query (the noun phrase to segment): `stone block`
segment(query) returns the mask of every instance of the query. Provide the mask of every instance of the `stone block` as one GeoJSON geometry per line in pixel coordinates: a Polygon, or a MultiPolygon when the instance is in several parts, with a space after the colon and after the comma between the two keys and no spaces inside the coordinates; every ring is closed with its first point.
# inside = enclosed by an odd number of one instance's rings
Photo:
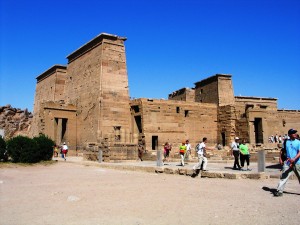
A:
{"type": "Polygon", "coordinates": [[[201,177],[214,178],[223,178],[224,176],[225,175],[221,172],[215,172],[201,171],[201,177]]]}
{"type": "Polygon", "coordinates": [[[193,170],[188,169],[186,173],[187,176],[192,176],[194,174],[193,170]]]}
{"type": "Polygon", "coordinates": [[[164,169],[160,167],[156,167],[155,170],[156,173],[163,173],[164,171],[164,169]]]}
{"type": "Polygon", "coordinates": [[[228,173],[224,173],[224,178],[229,179],[240,179],[241,178],[240,174],[228,173]]]}
{"type": "Polygon", "coordinates": [[[181,175],[186,175],[187,173],[187,169],[181,168],[178,169],[178,174],[181,175]]]}
{"type": "Polygon", "coordinates": [[[164,173],[169,174],[176,174],[175,169],[167,168],[165,168],[163,169],[164,173]]]}
{"type": "Polygon", "coordinates": [[[261,173],[255,173],[245,174],[246,176],[246,178],[251,179],[269,179],[269,175],[268,175],[263,172],[261,173]]]}

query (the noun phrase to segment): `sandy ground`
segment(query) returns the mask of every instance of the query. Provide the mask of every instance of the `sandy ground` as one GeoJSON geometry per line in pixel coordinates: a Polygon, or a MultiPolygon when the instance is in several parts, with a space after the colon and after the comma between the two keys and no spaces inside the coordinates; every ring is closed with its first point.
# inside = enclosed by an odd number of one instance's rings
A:
{"type": "Polygon", "coordinates": [[[197,178],[185,176],[124,171],[103,169],[98,167],[59,162],[51,165],[17,166],[0,167],[0,225],[44,225],[48,224],[61,225],[131,224],[135,225],[144,224],[190,224],[299,224],[300,212],[300,187],[297,180],[289,180],[283,197],[273,197],[270,191],[277,186],[278,179],[260,180],[254,180],[246,179],[240,180],[197,178]]]}

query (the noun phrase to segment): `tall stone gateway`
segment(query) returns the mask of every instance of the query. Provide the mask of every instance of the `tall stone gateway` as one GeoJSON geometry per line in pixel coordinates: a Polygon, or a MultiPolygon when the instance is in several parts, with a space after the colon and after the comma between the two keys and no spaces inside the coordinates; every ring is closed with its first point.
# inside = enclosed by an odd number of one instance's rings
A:
{"type": "Polygon", "coordinates": [[[108,143],[131,143],[133,138],[130,131],[131,119],[130,111],[127,69],[124,43],[126,38],[104,33],[102,33],[66,57],[68,60],[68,67],[56,65],[37,77],[37,81],[34,108],[34,120],[32,128],[32,135],[43,133],[54,139],[59,144],[65,141],[68,142],[71,148],[76,149],[89,145],[97,145],[104,141],[108,143]]]}

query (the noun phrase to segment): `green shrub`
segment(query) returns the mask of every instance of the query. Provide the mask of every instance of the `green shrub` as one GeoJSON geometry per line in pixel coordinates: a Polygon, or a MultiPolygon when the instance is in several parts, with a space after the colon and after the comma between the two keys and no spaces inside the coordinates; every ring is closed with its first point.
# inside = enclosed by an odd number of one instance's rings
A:
{"type": "Polygon", "coordinates": [[[5,156],[6,147],[6,143],[4,139],[3,140],[2,136],[0,136],[0,161],[2,160],[6,161],[7,159],[5,156]]]}
{"type": "Polygon", "coordinates": [[[38,145],[36,141],[30,138],[22,136],[17,136],[7,141],[7,150],[9,155],[12,159],[13,162],[31,163],[35,163],[40,161],[39,156],[39,152],[38,145]]]}
{"type": "Polygon", "coordinates": [[[39,153],[39,159],[43,161],[51,160],[53,155],[53,147],[55,143],[53,140],[43,134],[41,134],[38,136],[33,138],[34,142],[35,140],[37,144],[39,149],[38,151],[39,153]]]}

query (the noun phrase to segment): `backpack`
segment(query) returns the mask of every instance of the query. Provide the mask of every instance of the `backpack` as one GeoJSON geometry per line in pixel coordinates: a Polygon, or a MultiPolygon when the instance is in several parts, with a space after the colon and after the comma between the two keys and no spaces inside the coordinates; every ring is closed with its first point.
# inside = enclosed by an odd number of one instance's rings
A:
{"type": "Polygon", "coordinates": [[[206,152],[205,148],[201,149],[203,148],[200,148],[201,143],[198,143],[196,146],[197,151],[198,155],[200,150],[201,150],[200,154],[202,154],[205,158],[206,156],[206,152]]]}
{"type": "Polygon", "coordinates": [[[286,146],[287,139],[285,139],[281,150],[280,155],[281,159],[283,162],[286,161],[287,157],[286,146]]]}
{"type": "Polygon", "coordinates": [[[200,149],[200,143],[198,143],[195,148],[196,152],[197,152],[197,154],[200,149]]]}

